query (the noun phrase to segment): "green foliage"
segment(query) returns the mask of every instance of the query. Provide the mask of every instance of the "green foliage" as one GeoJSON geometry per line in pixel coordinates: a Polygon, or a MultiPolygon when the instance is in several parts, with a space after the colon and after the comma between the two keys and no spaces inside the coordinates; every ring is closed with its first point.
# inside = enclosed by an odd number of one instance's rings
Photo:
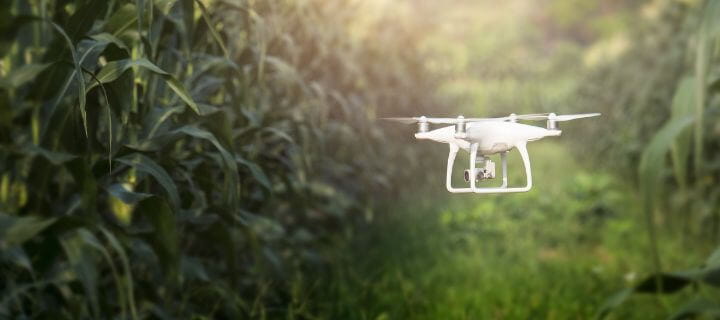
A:
{"type": "MultiPolygon", "coordinates": [[[[638,170],[639,187],[643,197],[643,205],[654,264],[654,273],[630,289],[626,289],[610,299],[600,315],[604,316],[628,297],[630,292],[666,294],[674,293],[692,284],[696,288],[703,285],[718,286],[715,254],[701,266],[695,269],[670,272],[665,272],[661,260],[657,213],[661,213],[663,220],[679,221],[685,220],[684,224],[697,223],[701,225],[710,220],[717,224],[717,212],[710,213],[703,208],[717,204],[717,186],[708,185],[707,178],[717,175],[717,167],[708,163],[707,158],[716,158],[717,152],[713,149],[706,150],[707,140],[706,125],[716,118],[718,90],[708,84],[708,75],[715,71],[713,64],[717,62],[717,18],[720,14],[720,2],[712,0],[703,3],[696,35],[696,45],[690,48],[695,52],[693,78],[689,74],[678,83],[670,109],[670,119],[657,131],[643,151],[638,170]],[[670,150],[674,178],[678,184],[668,188],[667,157],[670,150]],[[676,194],[673,198],[682,200],[674,203],[663,199],[666,194],[676,194]],[[692,158],[692,175],[687,173],[692,158]]],[[[707,292],[695,290],[684,306],[679,307],[671,319],[691,318],[702,315],[717,315],[718,301],[709,298],[707,292]]],[[[717,227],[712,232],[711,245],[717,245],[717,227]]]]}
{"type": "Polygon", "coordinates": [[[28,240],[31,239],[44,229],[53,224],[56,220],[55,218],[47,219],[41,219],[37,217],[18,217],[6,215],[0,215],[0,222],[1,228],[0,237],[4,245],[12,246],[13,245],[19,245],[28,240]]]}
{"type": "Polygon", "coordinates": [[[54,1],[13,1],[2,8],[0,81],[0,318],[176,318],[180,317],[243,318],[307,317],[316,311],[301,307],[304,297],[295,274],[312,276],[327,263],[320,249],[372,212],[375,204],[392,198],[388,182],[401,179],[410,182],[423,180],[409,175],[422,163],[416,151],[392,147],[391,139],[401,140],[396,132],[384,132],[373,122],[377,114],[401,114],[426,110],[433,102],[434,83],[425,74],[420,55],[407,53],[415,45],[391,40],[377,44],[355,34],[356,30],[380,28],[378,22],[363,24],[348,16],[355,9],[347,6],[330,7],[322,1],[106,1],[62,0],[54,1]]]}
{"type": "Polygon", "coordinates": [[[688,317],[717,315],[718,252],[702,262],[720,236],[719,142],[718,1],[615,1],[599,3],[558,0],[543,3],[454,0],[450,2],[396,1],[110,0],[12,0],[0,10],[0,318],[339,318],[362,319],[447,318],[688,317]],[[456,112],[497,114],[510,112],[603,112],[601,120],[566,125],[572,149],[546,143],[531,149],[537,188],[528,194],[477,198],[426,196],[444,189],[435,169],[444,168],[437,144],[414,144],[404,128],[382,127],[374,121],[378,116],[449,115],[456,112]],[[565,157],[571,152],[583,161],[576,163],[565,157]]]}
{"type": "Polygon", "coordinates": [[[574,94],[567,99],[566,103],[588,111],[600,112],[604,115],[602,123],[588,123],[577,134],[579,138],[574,140],[579,155],[585,155],[587,162],[599,157],[611,161],[601,161],[597,164],[625,175],[637,176],[637,168],[645,148],[656,132],[670,115],[679,82],[685,78],[689,70],[688,59],[690,42],[696,31],[694,24],[698,11],[697,7],[681,1],[647,3],[647,10],[656,12],[651,17],[637,17],[633,27],[614,35],[623,44],[614,59],[607,58],[590,66],[574,94]],[[591,145],[583,142],[591,140],[595,141],[591,145]]]}
{"type": "MultiPolygon", "coordinates": [[[[457,198],[443,201],[440,209],[433,200],[418,201],[391,216],[379,218],[369,235],[360,237],[338,249],[337,258],[340,262],[326,281],[331,289],[326,295],[320,294],[329,318],[336,317],[351,319],[455,319],[474,318],[539,319],[592,318],[609,295],[620,285],[632,285],[643,268],[652,265],[637,253],[646,245],[643,225],[636,222],[636,216],[629,213],[637,209],[635,201],[637,194],[612,175],[584,170],[565,156],[567,150],[560,144],[542,142],[530,151],[535,155],[534,167],[546,169],[537,171],[537,181],[553,181],[543,188],[513,197],[457,198]],[[349,260],[343,252],[353,251],[358,257],[349,260]],[[571,169],[576,175],[563,175],[571,169]]],[[[664,313],[655,306],[637,304],[616,311],[620,319],[657,318],[664,313]]],[[[669,249],[663,253],[672,254],[674,249],[669,249]]]]}

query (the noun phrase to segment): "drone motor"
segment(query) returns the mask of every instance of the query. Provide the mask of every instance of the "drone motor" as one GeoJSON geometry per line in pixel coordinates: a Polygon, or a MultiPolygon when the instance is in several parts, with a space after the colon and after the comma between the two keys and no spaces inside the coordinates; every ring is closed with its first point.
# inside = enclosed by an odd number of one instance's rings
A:
{"type": "Polygon", "coordinates": [[[455,124],[455,138],[459,138],[462,139],[467,137],[467,130],[466,132],[467,127],[466,125],[465,118],[461,115],[457,117],[457,121],[455,124]]]}
{"type": "Polygon", "coordinates": [[[559,130],[559,123],[558,125],[557,115],[554,113],[550,113],[547,117],[547,129],[550,130],[559,130]]]}
{"type": "Polygon", "coordinates": [[[418,133],[424,133],[429,131],[429,124],[427,121],[425,116],[422,116],[417,123],[418,125],[418,133]]]}

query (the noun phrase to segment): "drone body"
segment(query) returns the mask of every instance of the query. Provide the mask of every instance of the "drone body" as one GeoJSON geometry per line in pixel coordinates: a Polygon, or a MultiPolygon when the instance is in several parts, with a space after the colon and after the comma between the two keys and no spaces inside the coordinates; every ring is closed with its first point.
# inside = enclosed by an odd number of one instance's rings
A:
{"type": "Polygon", "coordinates": [[[452,143],[456,144],[463,150],[469,151],[472,143],[478,143],[478,153],[481,155],[489,155],[512,150],[519,143],[538,140],[548,136],[560,136],[561,130],[549,130],[544,128],[512,122],[501,122],[488,121],[467,123],[465,136],[459,134],[456,138],[455,126],[449,126],[426,132],[419,132],[414,135],[418,139],[427,139],[445,143],[452,143]]]}
{"type": "Polygon", "coordinates": [[[530,161],[526,146],[527,142],[535,141],[545,137],[561,135],[557,122],[597,116],[599,113],[574,115],[558,115],[550,114],[511,115],[507,117],[495,118],[471,118],[467,119],[461,116],[457,118],[429,118],[425,117],[407,118],[386,118],[390,120],[418,124],[418,132],[414,135],[418,139],[425,139],[448,144],[450,148],[447,169],[446,187],[449,192],[456,193],[501,193],[524,192],[529,191],[532,187],[532,179],[530,161]],[[526,185],[522,187],[508,187],[506,154],[513,149],[517,149],[522,157],[526,175],[526,185]],[[468,151],[470,155],[469,169],[465,171],[465,180],[470,183],[469,188],[453,188],[451,179],[455,157],[460,149],[468,151]],[[476,185],[479,180],[495,179],[495,165],[487,156],[500,153],[502,164],[503,177],[501,186],[488,188],[481,188],[476,185]],[[547,120],[547,128],[517,123],[517,120],[547,120]],[[433,130],[429,130],[430,123],[449,124],[455,124],[433,130]]]}

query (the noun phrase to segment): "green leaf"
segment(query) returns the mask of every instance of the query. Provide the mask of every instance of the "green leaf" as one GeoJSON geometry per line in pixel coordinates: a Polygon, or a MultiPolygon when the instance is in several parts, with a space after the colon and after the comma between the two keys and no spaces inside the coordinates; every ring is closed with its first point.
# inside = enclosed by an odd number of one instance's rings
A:
{"type": "Polygon", "coordinates": [[[261,130],[263,131],[267,131],[291,144],[295,144],[295,142],[292,137],[291,137],[286,133],[279,129],[272,127],[266,127],[261,130]]]}
{"type": "Polygon", "coordinates": [[[720,1],[716,0],[710,0],[706,2],[706,6],[702,11],[702,18],[699,32],[697,33],[695,63],[695,101],[694,114],[695,118],[694,133],[694,147],[693,152],[695,174],[699,177],[702,164],[703,156],[704,130],[703,115],[708,101],[707,92],[709,72],[713,55],[715,44],[720,33],[720,23],[717,18],[720,14],[720,1]]]}
{"type": "Polygon", "coordinates": [[[237,165],[233,156],[217,139],[212,133],[194,126],[186,126],[174,131],[180,132],[193,137],[207,140],[213,144],[219,151],[225,164],[226,185],[228,192],[225,199],[231,203],[235,203],[237,195],[237,190],[239,183],[237,165]]]}
{"type": "Polygon", "coordinates": [[[42,156],[49,161],[54,165],[58,166],[77,158],[77,156],[63,152],[53,151],[48,150],[38,146],[31,144],[29,144],[24,147],[24,151],[28,154],[33,156],[38,155],[42,156]]]}
{"type": "Polygon", "coordinates": [[[185,101],[196,114],[202,115],[202,113],[197,105],[192,98],[189,93],[180,82],[176,79],[168,75],[164,77],[169,87],[184,101],[185,101]]]}
{"type": "Polygon", "coordinates": [[[127,125],[130,119],[130,116],[133,110],[134,96],[130,94],[135,86],[134,79],[134,72],[131,70],[122,75],[121,77],[114,81],[103,85],[106,89],[115,113],[120,115],[120,122],[123,126],[127,125]]]}
{"type": "Polygon", "coordinates": [[[56,31],[61,34],[67,45],[71,53],[71,55],[75,69],[74,70],[78,85],[79,106],[81,113],[86,138],[89,138],[87,124],[86,101],[86,87],[83,72],[82,74],[81,62],[78,57],[75,47],[70,38],[67,34],[60,26],[53,22],[50,23],[56,31]]]}
{"type": "Polygon", "coordinates": [[[673,119],[664,125],[655,135],[642,154],[639,166],[639,180],[644,203],[646,210],[651,210],[655,200],[660,194],[662,185],[661,180],[665,171],[665,156],[673,143],[679,135],[693,123],[693,118],[688,116],[673,119]]]}
{"type": "Polygon", "coordinates": [[[103,227],[99,227],[100,230],[105,236],[112,247],[118,254],[123,265],[123,269],[125,270],[125,277],[127,290],[128,302],[130,308],[131,314],[133,319],[138,319],[137,310],[135,303],[134,295],[133,282],[132,272],[127,254],[120,243],[120,241],[109,231],[103,227]]]}
{"type": "Polygon", "coordinates": [[[88,1],[78,6],[76,10],[64,26],[70,38],[74,42],[79,42],[91,29],[97,19],[103,17],[106,11],[108,2],[106,1],[88,1]]]}
{"type": "Polygon", "coordinates": [[[717,16],[720,16],[720,1],[716,0],[708,0],[706,3],[706,6],[702,11],[703,14],[701,22],[701,32],[706,34],[709,37],[716,37],[720,35],[720,21],[717,16]]]}
{"type": "Polygon", "coordinates": [[[713,252],[708,258],[704,264],[708,267],[720,267],[720,246],[713,251],[713,252]]]}
{"type": "Polygon", "coordinates": [[[21,246],[16,245],[3,248],[0,252],[0,257],[2,257],[2,260],[8,263],[13,264],[25,269],[31,273],[35,273],[34,272],[30,259],[25,251],[21,246]]]}
{"type": "MultiPolygon", "coordinates": [[[[274,68],[276,73],[276,78],[286,85],[298,84],[302,84],[302,81],[296,68],[289,63],[282,59],[277,57],[271,56],[266,57],[266,62],[274,68]]],[[[346,112],[351,113],[348,109],[346,112]]],[[[342,102],[341,105],[345,105],[342,102]]]]}
{"type": "Polygon", "coordinates": [[[662,191],[662,180],[665,167],[665,157],[668,151],[679,135],[693,123],[693,117],[683,117],[673,118],[660,129],[655,135],[642,154],[638,170],[640,191],[642,196],[641,202],[644,214],[651,247],[652,258],[656,274],[660,273],[662,268],[654,219],[655,209],[655,203],[662,191]]]}
{"type": "Polygon", "coordinates": [[[195,26],[194,25],[194,0],[179,0],[178,2],[181,9],[183,26],[180,33],[184,36],[184,42],[188,50],[192,45],[192,38],[193,40],[195,26]]]}
{"type": "Polygon", "coordinates": [[[696,271],[692,272],[678,272],[664,273],[649,276],[635,286],[634,291],[640,293],[673,293],[682,289],[694,281],[696,276],[698,275],[696,271]]]}
{"type": "Polygon", "coordinates": [[[48,63],[43,63],[41,64],[30,64],[24,65],[12,71],[7,75],[0,80],[0,87],[3,88],[10,89],[17,88],[30,81],[33,80],[43,71],[52,64],[48,63]]]}
{"type": "MultiPolygon", "coordinates": [[[[673,166],[675,177],[682,188],[686,187],[688,182],[687,165],[690,154],[690,147],[692,143],[691,138],[692,133],[689,127],[679,133],[671,147],[671,153],[673,166]]],[[[680,119],[684,117],[692,117],[695,104],[695,82],[693,78],[687,77],[680,82],[674,95],[671,107],[672,114],[670,119],[680,119]]]]}
{"type": "Polygon", "coordinates": [[[78,190],[80,194],[82,202],[82,206],[84,210],[90,217],[94,217],[97,207],[97,198],[98,186],[96,177],[92,171],[92,169],[84,159],[75,159],[75,160],[68,162],[65,166],[72,175],[75,181],[80,189],[78,190]]]}
{"type": "Polygon", "coordinates": [[[157,182],[165,189],[172,205],[176,208],[180,208],[180,200],[177,188],[174,182],[166,170],[159,165],[154,161],[146,156],[138,153],[134,153],[114,160],[124,164],[125,164],[154,177],[157,182]]]}
{"type": "MultiPolygon", "coordinates": [[[[662,273],[655,275],[651,275],[641,281],[632,288],[625,289],[617,293],[608,299],[601,307],[595,317],[602,320],[614,309],[623,303],[633,293],[644,293],[653,294],[657,293],[670,294],[677,292],[682,289],[695,282],[700,281],[716,286],[720,285],[720,269],[696,269],[681,271],[662,273]]],[[[679,309],[678,313],[691,312],[690,307],[685,311],[679,309]]]]}
{"type": "Polygon", "coordinates": [[[672,320],[695,319],[699,316],[706,315],[708,319],[717,319],[720,315],[720,306],[717,302],[703,298],[696,298],[684,304],[675,311],[668,319],[672,320]]]}
{"type": "Polygon", "coordinates": [[[153,246],[167,276],[171,279],[175,279],[178,274],[180,259],[180,253],[178,243],[178,233],[174,215],[171,209],[163,199],[158,197],[152,197],[140,202],[136,208],[134,214],[141,215],[147,217],[153,226],[154,230],[151,236],[153,246]]]}
{"type": "MultiPolygon", "coordinates": [[[[92,77],[92,73],[96,71],[99,68],[98,61],[101,56],[111,42],[102,39],[98,40],[92,38],[84,39],[78,43],[77,50],[80,57],[79,61],[81,66],[84,70],[84,75],[92,77]]],[[[91,83],[97,80],[93,79],[90,79],[91,83]]]]}
{"type": "Polygon", "coordinates": [[[109,252],[91,232],[86,229],[82,228],[77,231],[80,237],[84,242],[87,245],[95,249],[102,254],[105,259],[110,267],[112,275],[116,285],[117,296],[119,297],[119,303],[121,307],[122,313],[122,317],[125,318],[127,313],[126,308],[127,300],[128,298],[123,289],[123,286],[120,279],[117,268],[109,252]]]}
{"type": "Polygon", "coordinates": [[[43,218],[32,216],[23,216],[21,217],[8,215],[0,213],[0,241],[8,244],[9,245],[19,245],[32,238],[56,221],[56,218],[43,218]]]}
{"type": "Polygon", "coordinates": [[[104,25],[103,28],[104,31],[114,36],[118,36],[122,33],[127,30],[135,24],[137,20],[136,6],[132,3],[128,3],[118,8],[114,13],[107,21],[104,25]]]}
{"type": "Polygon", "coordinates": [[[147,23],[144,18],[146,8],[144,0],[136,0],[137,22],[138,20],[137,26],[137,30],[138,34],[142,34],[145,29],[150,24],[145,24],[147,23]]]}
{"type": "Polygon", "coordinates": [[[205,6],[200,0],[196,0],[196,2],[201,11],[203,19],[207,25],[209,30],[210,30],[213,37],[216,42],[221,49],[225,58],[228,59],[230,57],[227,49],[220,35],[213,25],[211,19],[205,6]]]}
{"type": "Polygon", "coordinates": [[[126,189],[121,183],[111,184],[107,189],[110,194],[119,199],[123,202],[127,204],[135,204],[139,202],[152,196],[152,194],[138,192],[134,192],[126,189]]]}
{"type": "Polygon", "coordinates": [[[243,158],[236,154],[236,161],[245,166],[249,169],[254,178],[263,186],[268,190],[272,190],[271,182],[260,166],[243,158]]]}
{"type": "Polygon", "coordinates": [[[207,282],[211,280],[211,279],[204,267],[201,260],[193,257],[183,256],[181,260],[181,267],[183,276],[189,280],[199,280],[207,282]]]}
{"type": "MultiPolygon", "coordinates": [[[[122,60],[111,61],[101,68],[101,69],[96,76],[97,80],[101,83],[108,83],[116,80],[126,71],[136,64],[136,62],[130,59],[124,59],[122,60]]],[[[99,84],[93,83],[89,89],[91,89],[99,84]]]]}
{"type": "MultiPolygon", "coordinates": [[[[42,131],[42,137],[46,137],[50,127],[58,125],[52,122],[57,117],[54,117],[55,112],[59,106],[61,106],[62,101],[70,87],[72,80],[79,77],[83,80],[82,74],[77,72],[80,70],[76,67],[65,80],[61,86],[53,102],[49,108],[49,115],[43,120],[42,131]]],[[[91,64],[85,61],[90,57],[90,60],[96,59],[102,50],[107,46],[108,42],[90,40],[90,46],[85,50],[77,63],[78,63],[81,69],[84,64],[91,64]]],[[[84,80],[79,89],[83,89],[80,94],[81,105],[84,101],[85,97],[84,93],[88,92],[84,88],[84,80]]],[[[67,115],[62,115],[63,118],[67,119],[67,115]]],[[[86,39],[83,44],[88,42],[86,39]]],[[[56,86],[58,84],[51,84],[56,86]]]]}
{"type": "Polygon", "coordinates": [[[199,111],[200,111],[200,115],[205,116],[213,114],[219,112],[221,109],[215,106],[204,103],[198,103],[199,111]]]}
{"type": "MultiPolygon", "coordinates": [[[[145,58],[141,58],[136,60],[127,59],[112,61],[105,65],[96,76],[100,83],[106,83],[114,81],[120,77],[124,72],[133,67],[138,67],[143,68],[156,74],[163,78],[167,84],[183,101],[189,105],[192,110],[201,116],[201,112],[198,106],[189,93],[181,83],[170,74],[161,69],[145,58]]],[[[92,84],[89,89],[91,89],[98,84],[92,84]]]]}
{"type": "Polygon", "coordinates": [[[70,264],[75,274],[80,280],[84,288],[86,297],[95,318],[99,317],[100,311],[98,299],[98,271],[96,267],[96,263],[94,257],[90,254],[91,250],[87,250],[87,246],[77,232],[63,235],[60,241],[70,264]]]}
{"type": "Polygon", "coordinates": [[[701,273],[698,278],[704,283],[716,287],[720,287],[720,266],[716,266],[712,267],[707,267],[703,268],[701,273]]]}
{"type": "Polygon", "coordinates": [[[102,33],[91,36],[91,38],[99,42],[103,42],[112,43],[114,44],[121,49],[122,49],[128,52],[130,51],[129,47],[121,40],[115,36],[109,33],[102,33]]]}

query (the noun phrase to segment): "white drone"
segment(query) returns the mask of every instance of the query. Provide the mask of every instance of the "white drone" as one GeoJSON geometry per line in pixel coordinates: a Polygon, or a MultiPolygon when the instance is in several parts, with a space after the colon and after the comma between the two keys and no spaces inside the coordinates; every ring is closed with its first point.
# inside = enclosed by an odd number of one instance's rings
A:
{"type": "Polygon", "coordinates": [[[550,136],[560,136],[562,131],[559,129],[558,122],[597,116],[601,113],[593,113],[569,115],[557,115],[553,113],[548,114],[532,114],[520,115],[512,114],[506,117],[490,118],[465,118],[461,116],[454,118],[429,118],[424,116],[408,118],[383,118],[387,120],[396,121],[408,124],[418,123],[418,132],[414,135],[418,139],[427,139],[449,144],[450,150],[448,159],[446,185],[448,191],[452,193],[501,193],[528,192],[532,186],[532,181],[530,161],[526,146],[527,142],[534,141],[550,136]],[[507,162],[506,157],[508,152],[516,147],[522,158],[526,174],[526,185],[522,187],[508,187],[507,162]],[[451,180],[454,161],[460,148],[470,152],[469,169],[464,172],[465,181],[470,183],[470,188],[453,188],[451,180]],[[476,183],[482,180],[495,179],[495,164],[488,156],[499,153],[501,157],[503,177],[502,185],[498,187],[477,187],[476,183]],[[547,128],[517,123],[518,120],[547,120],[547,128]],[[452,124],[455,126],[448,126],[430,131],[430,123],[435,124],[452,124]],[[477,165],[484,166],[480,169],[476,169],[477,165]]]}

